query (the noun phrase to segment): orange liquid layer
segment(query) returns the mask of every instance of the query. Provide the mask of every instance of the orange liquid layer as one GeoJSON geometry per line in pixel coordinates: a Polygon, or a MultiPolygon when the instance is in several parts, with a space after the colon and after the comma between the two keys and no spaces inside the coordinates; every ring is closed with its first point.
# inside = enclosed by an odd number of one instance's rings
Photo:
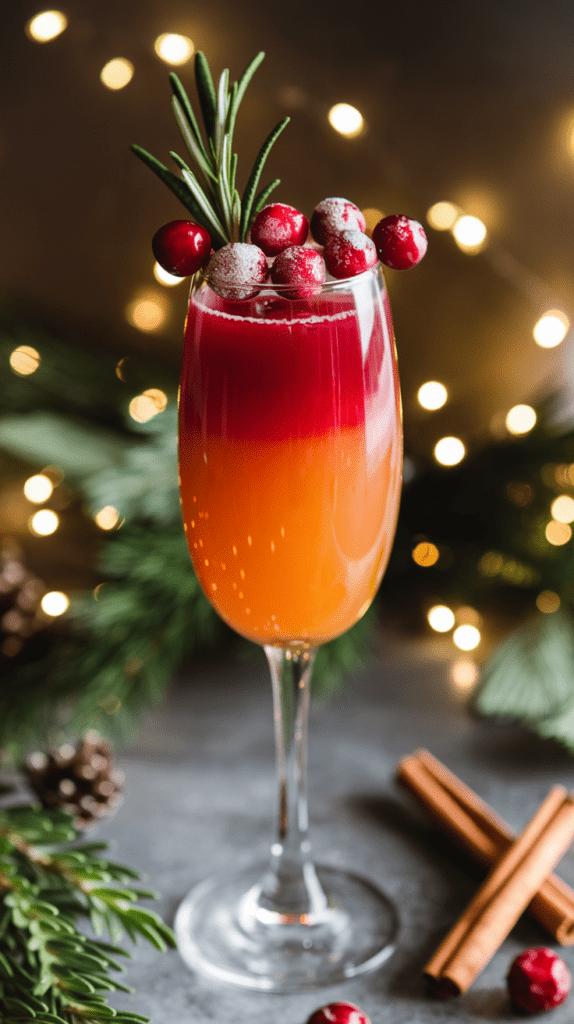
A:
{"type": "Polygon", "coordinates": [[[343,633],[358,620],[372,601],[387,563],[395,529],[400,483],[400,444],[395,432],[368,454],[364,427],[347,428],[335,435],[273,443],[225,441],[210,436],[189,462],[183,459],[180,467],[185,529],[195,571],[204,590],[224,620],[243,635],[259,643],[283,644],[300,639],[317,645],[343,633]],[[230,489],[238,500],[230,501],[230,489]]]}

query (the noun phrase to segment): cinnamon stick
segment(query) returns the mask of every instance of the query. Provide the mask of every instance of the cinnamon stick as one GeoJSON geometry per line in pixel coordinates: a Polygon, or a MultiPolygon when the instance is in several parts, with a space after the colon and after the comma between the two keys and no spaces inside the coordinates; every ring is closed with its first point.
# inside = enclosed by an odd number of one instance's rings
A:
{"type": "MultiPolygon", "coordinates": [[[[514,833],[500,817],[468,787],[427,751],[422,749],[406,757],[399,763],[398,777],[424,804],[455,842],[486,867],[491,867],[509,847],[514,838],[514,833]]],[[[574,891],[556,875],[550,875],[543,883],[527,908],[529,913],[563,945],[574,945],[574,891]]]]}
{"type": "Polygon", "coordinates": [[[570,844],[574,835],[574,799],[560,786],[552,789],[536,813],[516,840],[500,858],[473,899],[426,966],[424,972],[428,979],[443,994],[456,994],[465,992],[504,940],[539,887],[570,844]]]}

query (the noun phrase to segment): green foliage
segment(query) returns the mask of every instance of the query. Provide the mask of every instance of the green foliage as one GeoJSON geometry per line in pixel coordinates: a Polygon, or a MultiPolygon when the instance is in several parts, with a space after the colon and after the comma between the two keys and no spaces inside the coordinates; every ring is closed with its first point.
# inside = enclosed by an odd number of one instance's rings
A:
{"type": "Polygon", "coordinates": [[[127,1012],[118,1012],[108,1005],[104,992],[132,991],[114,976],[125,969],[116,960],[130,955],[117,944],[126,934],[134,943],[140,935],[161,951],[175,945],[173,934],[156,913],[135,905],[140,898],[155,898],[155,893],[133,886],[139,875],[131,869],[102,858],[107,843],[70,844],[77,839],[70,814],[63,811],[48,811],[27,805],[0,810],[0,1021],[4,1024],[78,1024],[113,1020],[120,1024],[145,1024],[147,1018],[127,1012]],[[77,928],[82,918],[90,921],[95,936],[92,940],[77,928]]]}
{"type": "Polygon", "coordinates": [[[195,171],[175,152],[170,152],[171,157],[180,169],[183,180],[140,146],[134,144],[131,149],[173,192],[199,224],[203,225],[210,234],[213,247],[217,250],[229,242],[244,241],[253,218],[279,182],[277,178],[256,195],[261,173],[272,146],[289,121],[286,117],[272,130],[260,150],[241,198],[236,186],[237,155],[233,153],[233,136],[238,109],[251,79],[264,58],[264,53],[259,53],[250,63],[239,80],[229,90],[229,73],[227,69],[222,72],[216,90],[205,55],[199,51],[195,58],[195,79],[205,134],[204,138],[185,89],[175,72],[169,76],[173,94],[172,109],[184,141],[194,162],[195,171]]]}
{"type": "Polygon", "coordinates": [[[574,753],[574,620],[571,613],[561,610],[552,614],[541,614],[526,622],[509,636],[498,648],[484,670],[480,689],[475,702],[476,710],[482,715],[503,720],[517,720],[527,725],[542,737],[556,739],[574,753]]]}

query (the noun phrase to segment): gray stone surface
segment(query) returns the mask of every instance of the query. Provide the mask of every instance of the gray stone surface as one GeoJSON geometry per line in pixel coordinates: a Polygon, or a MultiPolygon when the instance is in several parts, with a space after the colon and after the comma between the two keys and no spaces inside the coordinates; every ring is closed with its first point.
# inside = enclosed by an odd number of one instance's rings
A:
{"type": "MultiPolygon", "coordinates": [[[[316,860],[349,866],[373,880],[396,902],[402,919],[397,951],[377,973],[338,986],[299,995],[267,995],[216,985],[191,973],[174,950],[163,955],[142,944],[135,947],[126,980],[138,990],[135,996],[116,996],[114,1005],[150,1016],[155,1024],[198,1024],[209,1020],[224,1024],[303,1024],[314,1008],[339,998],[358,1003],[376,1024],[438,1024],[450,1020],[476,1022],[517,1020],[505,993],[505,975],[512,958],[527,945],[557,945],[532,921],[524,916],[466,996],[442,1001],[427,996],[420,973],[423,964],[475,891],[481,873],[456,851],[393,779],[399,757],[425,745],[482,796],[516,829],[520,829],[555,782],[574,787],[574,761],[552,743],[540,741],[519,728],[476,721],[466,712],[465,697],[454,690],[448,678],[448,641],[420,645],[388,638],[380,643],[371,669],[349,680],[341,693],[312,709],[309,774],[311,833],[316,860]]],[[[115,818],[100,830],[111,841],[114,858],[138,868],[163,896],[155,907],[171,925],[179,901],[193,884],[213,871],[266,852],[274,834],[275,792],[270,690],[263,653],[252,662],[199,666],[176,684],[164,705],[148,715],[139,739],[119,760],[127,775],[126,801],[115,818]]],[[[574,884],[574,854],[569,850],[558,871],[570,884],[574,884]]],[[[552,1013],[553,1024],[572,1020],[569,1000],[552,1013]]],[[[574,970],[574,949],[565,949],[562,957],[574,970]]]]}

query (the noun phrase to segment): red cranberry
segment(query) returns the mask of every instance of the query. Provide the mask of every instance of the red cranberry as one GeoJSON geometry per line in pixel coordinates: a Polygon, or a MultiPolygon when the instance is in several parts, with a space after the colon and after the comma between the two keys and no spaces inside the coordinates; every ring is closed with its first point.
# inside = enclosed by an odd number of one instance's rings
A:
{"type": "Polygon", "coordinates": [[[327,1005],[314,1012],[308,1020],[307,1024],[371,1024],[370,1019],[354,1004],[347,1002],[334,1002],[327,1005]]]}
{"type": "Polygon", "coordinates": [[[356,230],[364,232],[366,225],[365,219],[359,208],[345,198],[331,197],[320,202],[315,209],[311,219],[311,233],[316,242],[322,245],[326,244],[329,235],[336,234],[349,230],[356,230]]]}
{"type": "Polygon", "coordinates": [[[303,246],[294,246],[282,251],[276,258],[271,268],[271,278],[274,284],[296,286],[281,292],[289,298],[309,299],[320,291],[320,287],[326,278],[326,269],[322,255],[315,249],[303,246]]]}
{"type": "Polygon", "coordinates": [[[275,256],[288,247],[305,244],[309,231],[309,223],[306,217],[293,207],[279,203],[264,206],[254,220],[251,230],[251,241],[260,247],[266,255],[270,257],[275,256]]]}
{"type": "Polygon", "coordinates": [[[213,290],[223,298],[236,301],[251,298],[256,295],[259,287],[265,282],[267,275],[267,263],[265,255],[260,248],[255,245],[246,243],[230,243],[212,254],[207,267],[206,275],[213,290]]]}
{"type": "Polygon", "coordinates": [[[425,255],[428,243],[424,229],[418,221],[411,219],[404,215],[391,215],[380,220],[372,232],[372,239],[375,244],[379,258],[383,264],[393,269],[404,270],[415,266],[425,255]]]}
{"type": "Polygon", "coordinates": [[[544,946],[525,950],[516,957],[511,966],[507,976],[507,982],[511,1000],[518,1007],[530,1013],[535,1013],[552,1008],[562,1003],[569,994],[571,982],[570,972],[562,959],[552,950],[544,946]]]}
{"type": "Polygon", "coordinates": [[[375,244],[367,235],[357,230],[345,231],[339,235],[333,235],[329,237],[325,246],[324,256],[327,269],[332,276],[339,279],[355,276],[369,269],[375,265],[378,259],[375,244]]]}
{"type": "Polygon", "coordinates": [[[152,240],[152,249],[157,262],[169,273],[175,276],[184,277],[196,273],[209,257],[211,249],[211,240],[208,231],[200,225],[189,221],[176,220],[163,225],[155,234],[152,240]]]}

